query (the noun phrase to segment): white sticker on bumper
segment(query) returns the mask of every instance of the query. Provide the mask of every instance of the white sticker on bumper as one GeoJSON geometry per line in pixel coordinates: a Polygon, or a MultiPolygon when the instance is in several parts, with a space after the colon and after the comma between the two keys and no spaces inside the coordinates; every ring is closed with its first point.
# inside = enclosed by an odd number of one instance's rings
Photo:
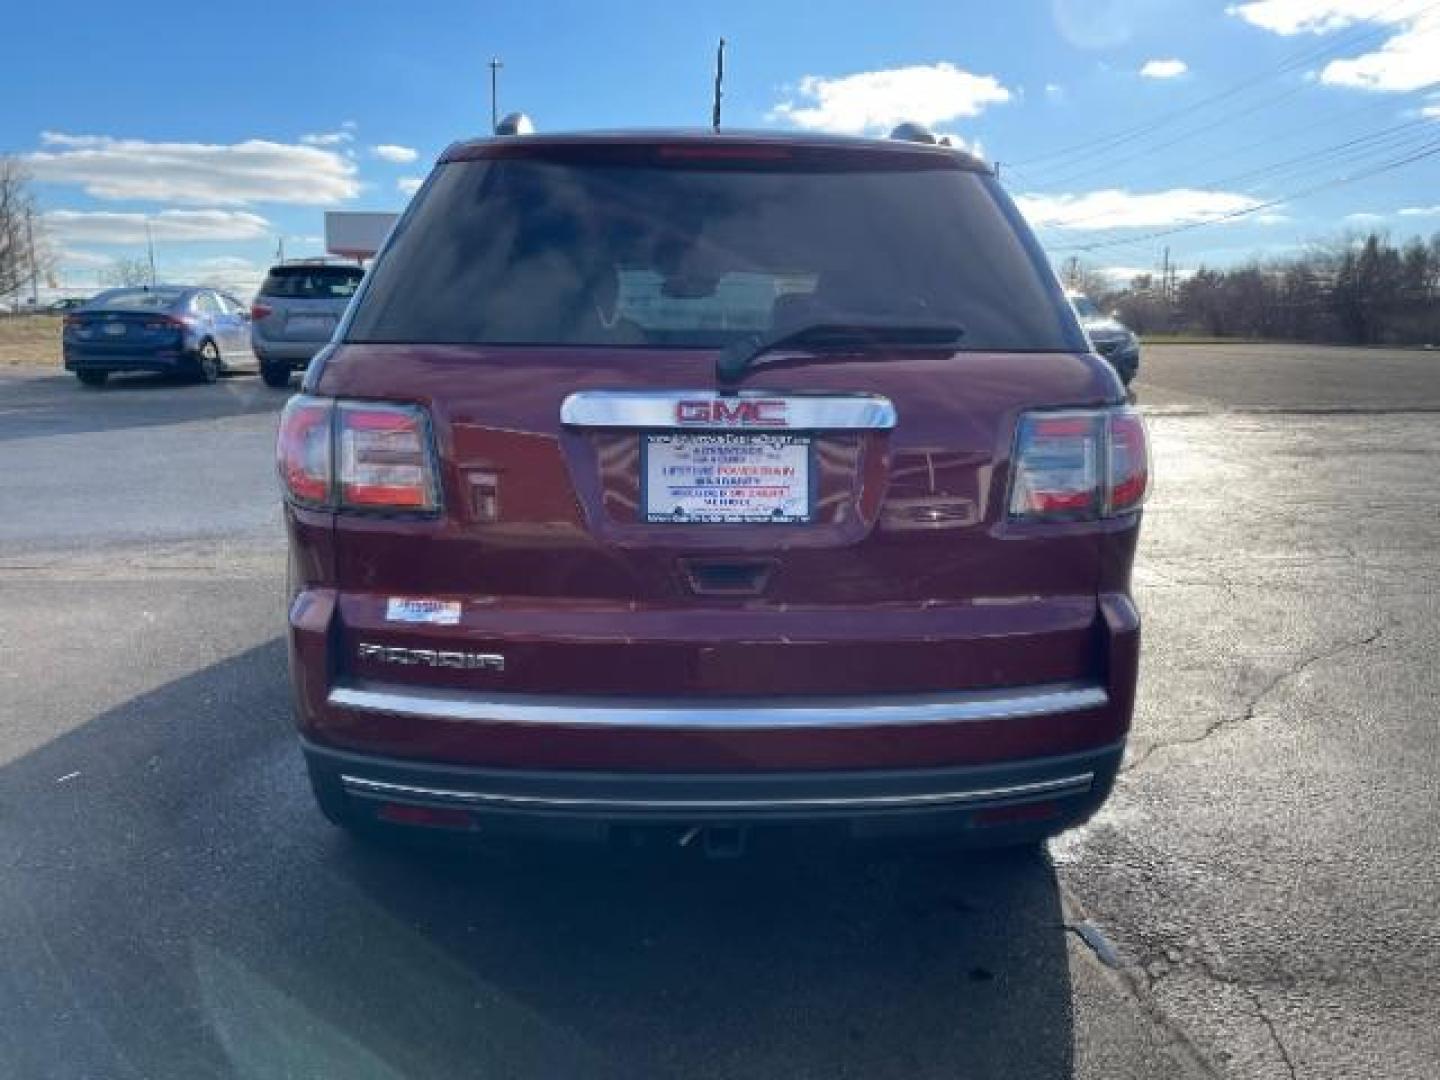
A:
{"type": "Polygon", "coordinates": [[[418,623],[440,625],[456,625],[460,622],[461,608],[460,602],[396,597],[390,597],[387,602],[386,620],[391,622],[418,623]]]}

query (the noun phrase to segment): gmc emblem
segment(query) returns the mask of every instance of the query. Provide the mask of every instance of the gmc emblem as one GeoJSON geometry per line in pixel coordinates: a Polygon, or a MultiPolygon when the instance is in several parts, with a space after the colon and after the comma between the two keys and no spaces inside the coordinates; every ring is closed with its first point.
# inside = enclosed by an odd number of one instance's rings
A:
{"type": "Polygon", "coordinates": [[[677,424],[683,426],[762,427],[788,427],[787,404],[783,399],[717,399],[682,400],[676,403],[675,416],[677,424]]]}

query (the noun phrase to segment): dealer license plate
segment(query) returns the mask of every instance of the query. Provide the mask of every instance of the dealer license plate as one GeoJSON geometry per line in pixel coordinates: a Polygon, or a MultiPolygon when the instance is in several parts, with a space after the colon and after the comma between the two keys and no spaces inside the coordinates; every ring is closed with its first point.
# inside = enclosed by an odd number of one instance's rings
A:
{"type": "Polygon", "coordinates": [[[290,316],[286,322],[286,329],[288,333],[328,337],[334,330],[334,319],[329,316],[305,316],[290,316]]]}
{"type": "Polygon", "coordinates": [[[744,433],[656,433],[643,436],[643,509],[647,523],[802,523],[811,520],[812,506],[810,437],[805,435],[744,433]]]}

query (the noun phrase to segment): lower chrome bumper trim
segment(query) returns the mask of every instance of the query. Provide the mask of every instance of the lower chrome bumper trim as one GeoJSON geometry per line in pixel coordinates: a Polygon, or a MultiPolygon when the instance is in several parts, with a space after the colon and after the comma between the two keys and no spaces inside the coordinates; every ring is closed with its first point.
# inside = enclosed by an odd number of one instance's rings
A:
{"type": "Polygon", "coordinates": [[[1090,790],[1095,776],[1091,771],[1070,776],[998,787],[913,793],[741,798],[628,798],[621,796],[572,796],[556,794],[524,794],[445,789],[385,782],[342,774],[340,780],[348,792],[372,798],[542,810],[718,812],[929,808],[1048,795],[1082,795],[1090,790]]]}

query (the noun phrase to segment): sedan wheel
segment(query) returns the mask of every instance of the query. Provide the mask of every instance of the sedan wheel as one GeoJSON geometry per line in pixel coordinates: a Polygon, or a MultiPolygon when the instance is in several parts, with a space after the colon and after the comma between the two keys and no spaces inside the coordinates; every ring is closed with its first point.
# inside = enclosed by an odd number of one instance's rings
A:
{"type": "Polygon", "coordinates": [[[220,375],[221,367],[221,361],[218,349],[213,342],[207,340],[202,345],[197,355],[196,362],[196,375],[199,381],[206,383],[215,383],[220,375]]]}

